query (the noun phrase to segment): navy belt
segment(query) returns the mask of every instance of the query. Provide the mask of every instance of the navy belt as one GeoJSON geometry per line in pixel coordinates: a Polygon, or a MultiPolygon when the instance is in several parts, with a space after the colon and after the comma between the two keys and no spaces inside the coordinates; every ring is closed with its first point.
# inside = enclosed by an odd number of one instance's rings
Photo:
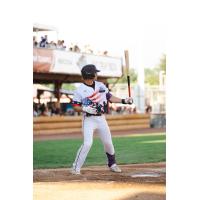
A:
{"type": "Polygon", "coordinates": [[[92,114],[86,113],[87,118],[88,117],[93,116],[101,116],[103,114],[92,114]]]}

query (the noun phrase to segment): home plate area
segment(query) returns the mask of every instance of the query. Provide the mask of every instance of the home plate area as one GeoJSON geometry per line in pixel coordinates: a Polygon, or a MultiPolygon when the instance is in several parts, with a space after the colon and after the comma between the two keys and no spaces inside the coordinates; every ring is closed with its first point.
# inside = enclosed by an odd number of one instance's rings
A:
{"type": "Polygon", "coordinates": [[[70,174],[69,169],[64,168],[58,169],[44,169],[34,170],[34,174],[33,181],[34,179],[33,190],[33,199],[36,200],[55,200],[53,199],[60,200],[88,200],[92,199],[99,200],[156,200],[162,200],[166,199],[165,195],[166,173],[165,163],[150,163],[148,164],[142,164],[120,165],[121,170],[122,168],[122,173],[114,173],[110,171],[104,166],[99,166],[87,167],[83,168],[80,175],[74,175],[70,174]]]}

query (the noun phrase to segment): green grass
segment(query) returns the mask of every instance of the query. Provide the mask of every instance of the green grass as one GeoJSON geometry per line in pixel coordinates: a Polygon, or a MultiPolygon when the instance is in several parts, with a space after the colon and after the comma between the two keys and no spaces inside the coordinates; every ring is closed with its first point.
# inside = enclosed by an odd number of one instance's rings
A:
{"type": "MultiPolygon", "coordinates": [[[[154,162],[158,162],[165,161],[166,158],[165,151],[166,153],[165,134],[147,134],[142,135],[119,137],[113,137],[113,143],[115,148],[116,154],[117,163],[120,164],[143,163],[154,162]]],[[[33,145],[33,165],[34,169],[41,168],[52,168],[67,167],[71,167],[76,155],[78,149],[82,143],[82,139],[69,139],[65,140],[43,141],[35,141],[33,145]]],[[[99,165],[105,165],[107,161],[106,158],[101,141],[97,138],[95,138],[91,149],[88,155],[84,166],[99,165]]]]}

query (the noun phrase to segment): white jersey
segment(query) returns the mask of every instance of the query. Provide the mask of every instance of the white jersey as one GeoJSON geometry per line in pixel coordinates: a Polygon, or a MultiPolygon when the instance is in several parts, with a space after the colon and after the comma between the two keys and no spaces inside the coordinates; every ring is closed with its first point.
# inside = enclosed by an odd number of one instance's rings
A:
{"type": "Polygon", "coordinates": [[[97,81],[95,81],[95,87],[93,88],[83,83],[79,86],[79,88],[75,91],[73,101],[73,105],[76,106],[92,106],[96,108],[98,114],[106,113],[107,111],[107,103],[111,96],[112,96],[109,92],[108,88],[102,83],[97,81]]]}

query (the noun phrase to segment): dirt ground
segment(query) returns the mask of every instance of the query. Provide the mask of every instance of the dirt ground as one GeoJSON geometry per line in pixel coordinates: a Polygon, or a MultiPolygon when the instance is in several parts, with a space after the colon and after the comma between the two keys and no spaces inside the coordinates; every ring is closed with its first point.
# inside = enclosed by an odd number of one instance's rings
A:
{"type": "Polygon", "coordinates": [[[68,169],[63,168],[59,169],[44,169],[34,170],[33,175],[33,200],[102,200],[165,200],[166,168],[165,163],[150,163],[148,164],[142,164],[120,165],[123,173],[114,173],[108,170],[106,166],[102,166],[86,167],[82,169],[81,175],[71,175],[68,169]]]}

